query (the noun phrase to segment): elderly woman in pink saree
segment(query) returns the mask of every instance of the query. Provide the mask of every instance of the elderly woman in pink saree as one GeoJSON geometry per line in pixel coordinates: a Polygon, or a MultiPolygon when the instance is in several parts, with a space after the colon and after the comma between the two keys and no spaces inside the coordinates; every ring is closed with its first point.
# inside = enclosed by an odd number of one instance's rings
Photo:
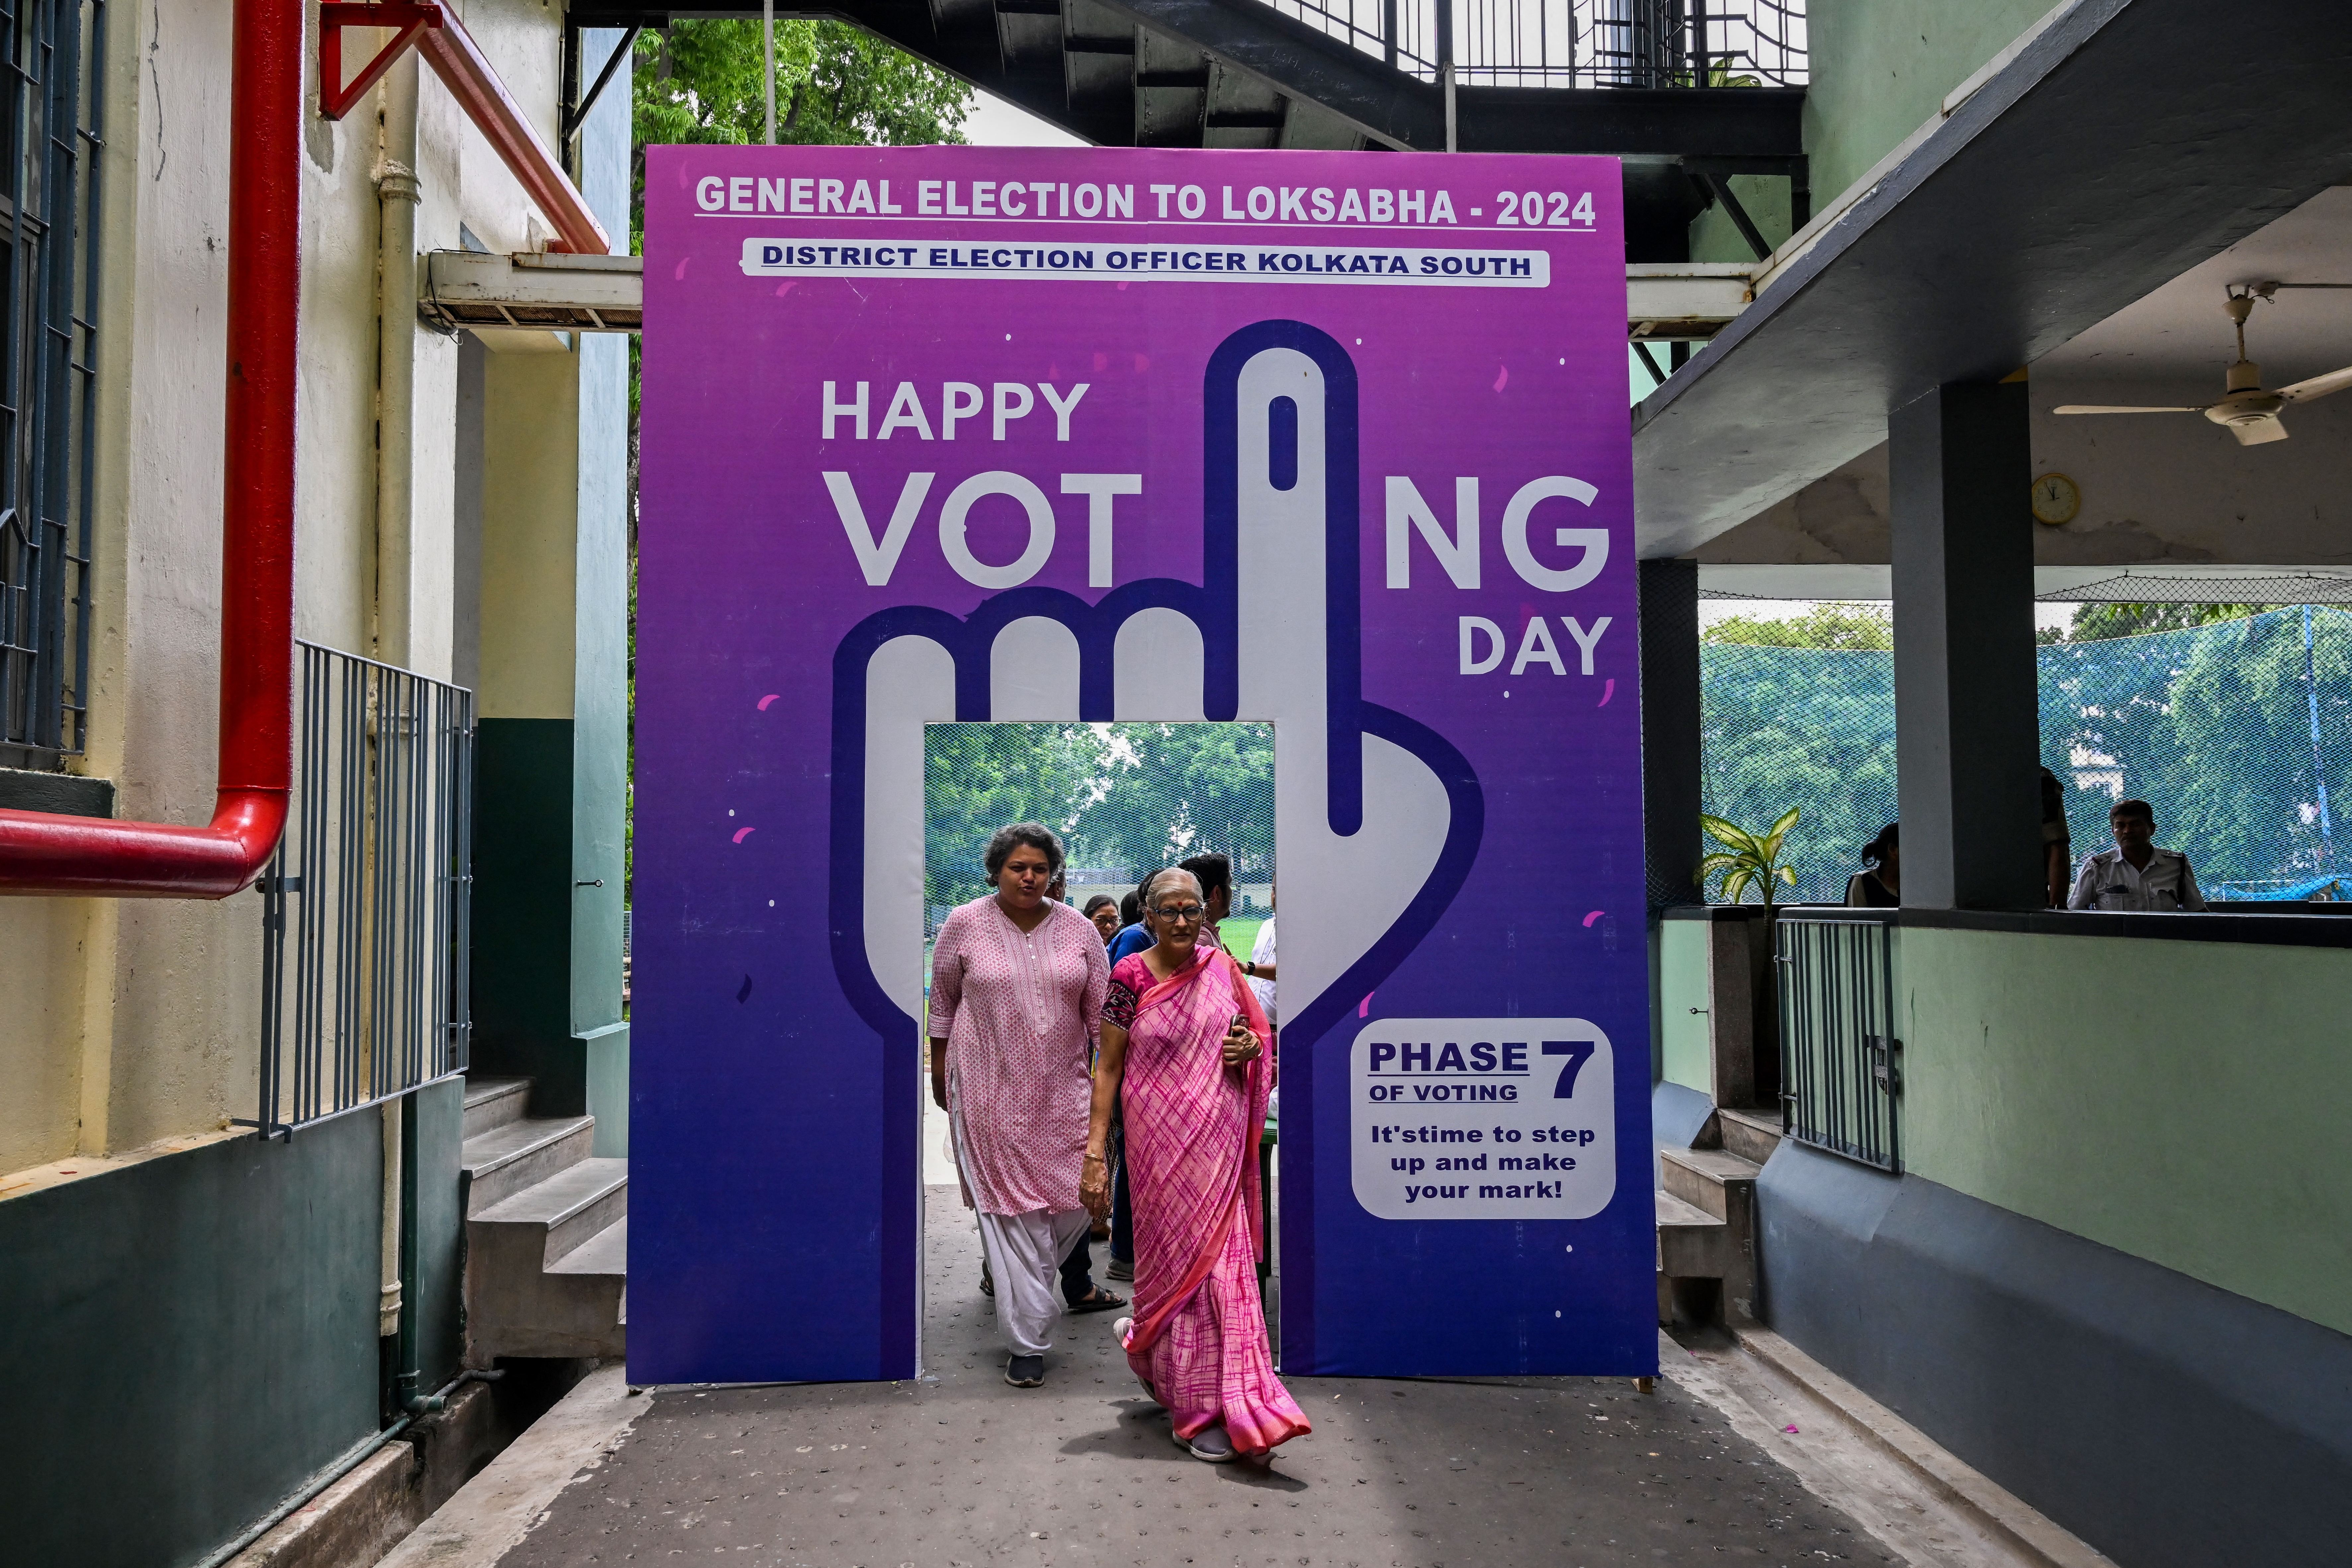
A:
{"type": "Polygon", "coordinates": [[[1255,1266],[1261,1243],[1258,1158],[1270,1085],[1269,1025],[1233,960],[1215,945],[1198,942],[1204,903],[1196,879],[1175,869],[1153,879],[1146,897],[1156,921],[1158,942],[1113,967],[1105,1009],[1080,1195],[1098,1216],[1108,1209],[1109,1187],[1103,1156],[1112,1106],[1123,1099],[1125,1159],[1135,1210],[1134,1316],[1118,1326],[1131,1367],[1153,1398],[1167,1407],[1177,1443],[1208,1463],[1265,1453],[1311,1426],[1274,1372],[1255,1266]]]}

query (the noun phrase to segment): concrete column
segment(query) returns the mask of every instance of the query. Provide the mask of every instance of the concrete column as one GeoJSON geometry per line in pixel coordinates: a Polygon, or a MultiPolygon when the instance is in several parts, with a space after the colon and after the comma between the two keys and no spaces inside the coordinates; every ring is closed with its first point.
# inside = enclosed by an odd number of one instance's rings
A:
{"type": "MultiPolygon", "coordinates": [[[[460,497],[460,518],[479,517],[477,820],[472,975],[477,1071],[531,1075],[535,1114],[588,1111],[597,1117],[596,1154],[626,1154],[628,1026],[621,1018],[621,920],[624,904],[628,740],[628,349],[619,335],[583,334],[569,343],[552,334],[513,334],[461,365],[460,397],[479,397],[478,502],[460,497]]],[[[627,232],[629,85],[625,64],[607,89],[579,140],[583,190],[610,232],[627,232]]],[[[622,36],[610,28],[583,33],[583,48],[600,60],[622,36]]]]}
{"type": "Polygon", "coordinates": [[[2019,383],[1947,384],[1898,409],[1889,418],[1902,898],[1906,908],[2030,910],[2042,907],[2038,784],[2039,757],[2027,387],[2019,383]]]}
{"type": "Polygon", "coordinates": [[[1703,852],[1697,819],[1701,808],[1700,683],[1697,564],[1689,561],[1658,560],[1639,563],[1640,668],[1642,698],[1643,780],[1647,900],[1651,909],[1703,901],[1693,878],[1703,852]]]}

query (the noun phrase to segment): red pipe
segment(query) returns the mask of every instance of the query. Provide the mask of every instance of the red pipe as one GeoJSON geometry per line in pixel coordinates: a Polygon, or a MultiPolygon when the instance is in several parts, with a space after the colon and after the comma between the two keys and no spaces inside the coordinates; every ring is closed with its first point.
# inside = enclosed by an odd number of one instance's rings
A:
{"type": "Polygon", "coordinates": [[[302,100],[304,14],[301,0],[236,0],[231,90],[218,782],[215,813],[204,828],[0,810],[0,892],[219,899],[241,891],[261,873],[284,831],[291,781],[296,355],[299,261],[299,118],[302,100]]]}
{"type": "Polygon", "coordinates": [[[418,36],[416,47],[561,236],[561,248],[578,254],[609,255],[612,242],[588,205],[457,17],[437,4],[422,8],[440,12],[441,21],[418,36]]]}
{"type": "Polygon", "coordinates": [[[460,19],[436,0],[322,0],[320,6],[320,112],[339,121],[412,43],[471,119],[530,198],[553,225],[561,240],[556,248],[578,254],[609,254],[611,239],[460,19]],[[395,35],[351,81],[342,81],[341,34],[345,27],[390,28],[395,35]]]}

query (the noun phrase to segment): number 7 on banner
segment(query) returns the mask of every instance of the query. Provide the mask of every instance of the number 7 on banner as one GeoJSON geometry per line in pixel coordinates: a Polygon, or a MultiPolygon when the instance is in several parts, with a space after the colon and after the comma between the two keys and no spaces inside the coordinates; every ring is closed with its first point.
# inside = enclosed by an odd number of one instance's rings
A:
{"type": "Polygon", "coordinates": [[[1575,1081],[1581,1068],[1595,1054],[1597,1047],[1591,1040],[1565,1041],[1547,1040],[1541,1043],[1541,1052],[1547,1056],[1565,1056],[1569,1058],[1557,1079],[1553,1099],[1573,1099],[1575,1081]]]}

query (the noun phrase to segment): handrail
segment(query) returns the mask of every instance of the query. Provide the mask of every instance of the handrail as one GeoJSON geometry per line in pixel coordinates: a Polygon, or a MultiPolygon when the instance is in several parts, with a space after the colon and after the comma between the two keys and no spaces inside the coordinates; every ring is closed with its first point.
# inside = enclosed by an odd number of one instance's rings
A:
{"type": "Polygon", "coordinates": [[[299,267],[299,147],[304,20],[301,0],[235,0],[231,79],[219,743],[215,807],[204,827],[0,810],[0,893],[219,898],[239,892],[259,875],[283,832],[290,785],[296,366],[299,267]]]}
{"type": "Polygon", "coordinates": [[[1803,0],[1716,0],[1712,7],[1685,6],[1676,0],[1616,0],[1607,6],[1591,0],[1260,0],[1265,5],[1414,77],[1434,81],[1451,63],[1461,84],[1575,89],[1803,85],[1808,75],[1803,0]]]}

